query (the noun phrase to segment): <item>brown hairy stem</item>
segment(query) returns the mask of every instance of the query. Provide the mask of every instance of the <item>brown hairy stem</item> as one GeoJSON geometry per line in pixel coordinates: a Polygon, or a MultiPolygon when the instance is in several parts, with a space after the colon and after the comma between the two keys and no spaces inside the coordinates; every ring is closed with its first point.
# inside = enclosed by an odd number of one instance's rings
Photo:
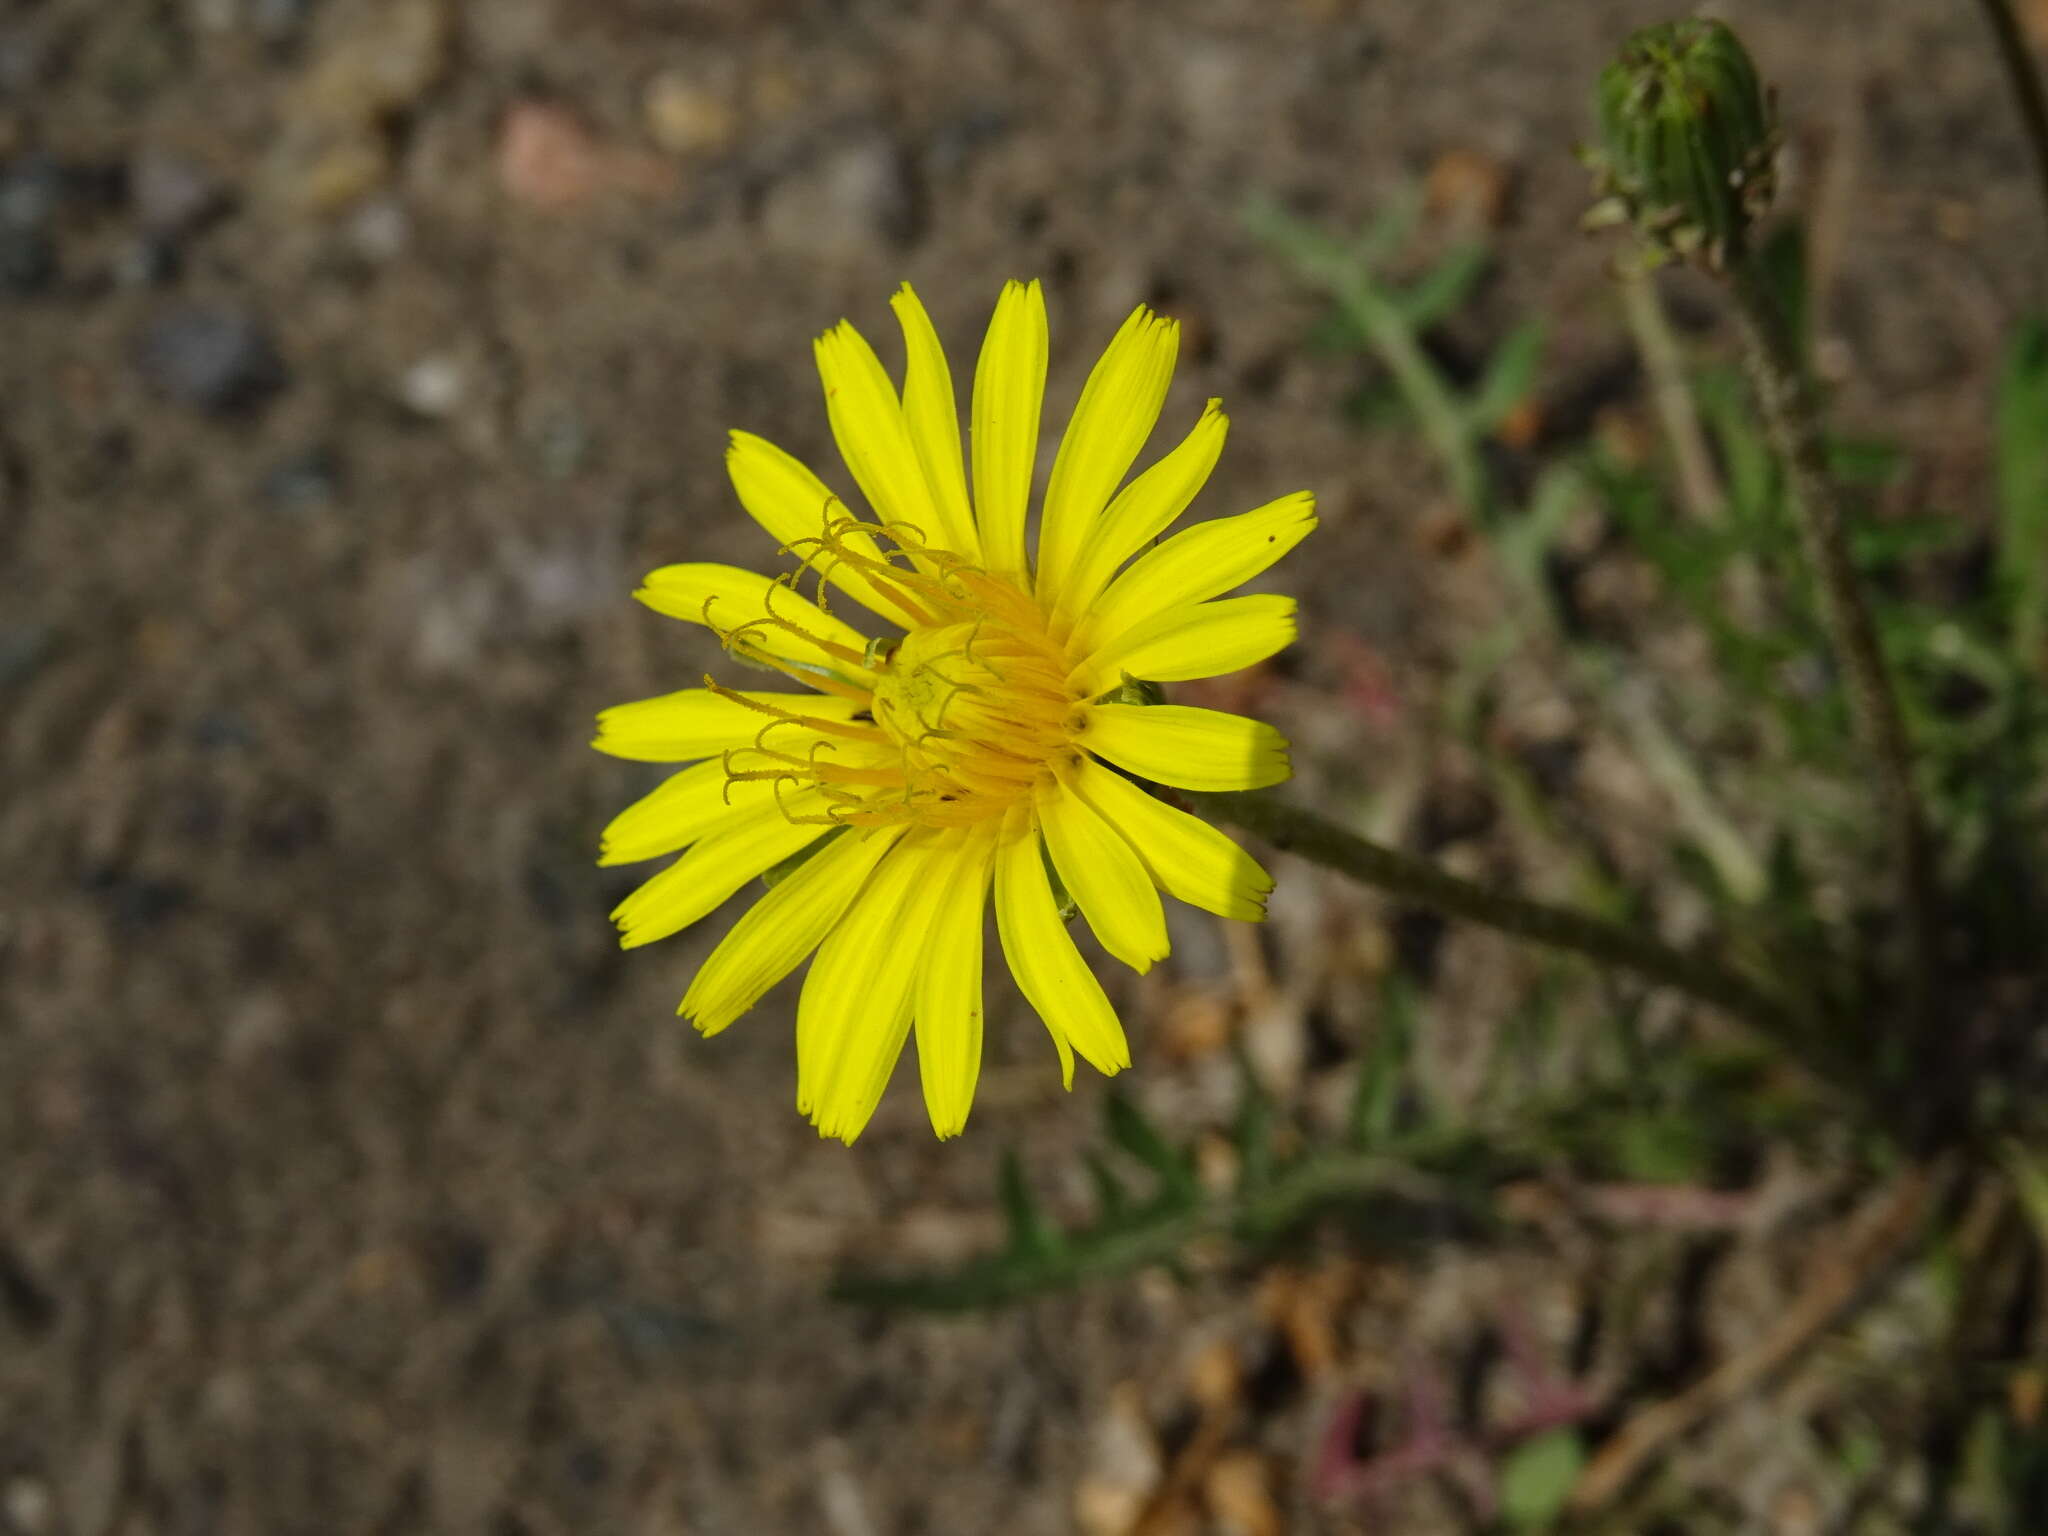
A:
{"type": "Polygon", "coordinates": [[[1938,971],[1936,890],[1931,840],[1912,777],[1912,754],[1896,692],[1850,553],[1846,511],[1828,471],[1813,388],[1783,317],[1754,258],[1742,253],[1729,263],[1727,275],[1735,300],[1744,356],[1773,446],[1786,469],[1808,563],[1821,596],[1824,622],[1848,691],[1853,723],[1864,751],[1868,754],[1896,868],[1896,884],[1909,947],[1908,1002],[1915,1017],[1925,1017],[1938,971]]]}

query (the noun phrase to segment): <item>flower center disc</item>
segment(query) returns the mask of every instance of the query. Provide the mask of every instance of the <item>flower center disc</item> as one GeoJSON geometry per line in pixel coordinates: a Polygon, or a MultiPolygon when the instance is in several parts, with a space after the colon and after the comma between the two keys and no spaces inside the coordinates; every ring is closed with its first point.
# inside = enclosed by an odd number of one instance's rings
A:
{"type": "Polygon", "coordinates": [[[1072,703],[1063,656],[1042,631],[985,618],[914,629],[889,658],[873,691],[873,717],[900,751],[910,819],[927,825],[968,826],[998,816],[1030,791],[1056,753],[1068,743],[1072,703]]]}

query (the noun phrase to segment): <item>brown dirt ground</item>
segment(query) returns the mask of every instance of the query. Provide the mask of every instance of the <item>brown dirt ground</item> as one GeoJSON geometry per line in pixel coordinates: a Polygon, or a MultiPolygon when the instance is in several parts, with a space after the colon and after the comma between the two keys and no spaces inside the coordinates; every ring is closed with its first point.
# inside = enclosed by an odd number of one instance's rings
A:
{"type": "MultiPolygon", "coordinates": [[[[1188,1293],[1143,1282],[968,1323],[876,1318],[820,1301],[835,1262],[949,1253],[984,1239],[995,1149],[1021,1141],[1050,1180],[1095,1128],[1096,1083],[1062,1097],[1041,1033],[1009,1002],[969,1135],[936,1146],[904,1081],[855,1151],[818,1142],[793,1110],[788,991],[711,1044],[672,1020],[675,998],[720,927],[622,957],[603,917],[630,877],[591,866],[597,828],[652,776],[586,749],[599,706],[691,683],[712,654],[627,600],[636,573],[675,558],[762,559],[722,477],[722,433],[741,424],[831,464],[807,338],[845,314],[889,348],[888,292],[913,279],[961,359],[1003,277],[1044,274],[1054,317],[1053,419],[1122,312],[1148,298],[1188,322],[1170,423],[1220,393],[1236,417],[1211,512],[1312,485],[1327,523],[1275,581],[1305,600],[1303,645],[1256,687],[1260,708],[1301,740],[1309,799],[1431,767],[1427,700],[1484,600],[1418,444],[1341,416],[1360,366],[1301,344],[1317,309],[1236,222],[1254,192],[1355,221],[1459,150],[1510,177],[1499,272],[1457,333],[1480,345],[1534,309],[1553,321],[1545,388],[1563,397],[1624,348],[1598,251],[1579,237],[1581,94],[1606,50],[1661,0],[1531,4],[1221,0],[1186,5],[659,0],[20,0],[0,10],[0,167],[64,167],[42,254],[0,304],[0,1528],[45,1533],[1057,1532],[1114,1518],[1100,1441],[1120,1383],[1171,1380],[1193,1344],[1246,1326],[1254,1280],[1223,1268],[1188,1293]],[[286,382],[236,413],[199,409],[143,343],[190,301],[244,306],[270,334],[286,382]],[[223,206],[148,238],[136,166],[151,153],[203,171],[223,206]],[[666,70],[679,100],[667,150],[651,139],[642,94],[666,70]]],[[[1852,416],[1902,434],[1947,505],[1982,500],[1984,366],[2041,261],[2021,147],[1971,8],[1941,0],[1728,4],[1787,95],[1801,196],[1825,198],[1825,316],[1852,416]]],[[[1215,1065],[1165,1048],[1178,1000],[1220,986],[1231,952],[1192,921],[1161,984],[1125,993],[1145,1091],[1198,1120],[1215,1065]]],[[[1335,918],[1375,933],[1374,911],[1283,865],[1275,968],[1314,967],[1335,918]]],[[[1454,1040],[1524,975],[1497,944],[1453,937],[1432,1014],[1454,1040]]],[[[1347,1370],[1448,1306],[1435,1259],[1381,1276],[1347,1370]]],[[[1272,1431],[1279,1464],[1306,1456],[1307,1411],[1272,1431]]],[[[1287,1497],[1295,1529],[1355,1528],[1287,1497]]]]}

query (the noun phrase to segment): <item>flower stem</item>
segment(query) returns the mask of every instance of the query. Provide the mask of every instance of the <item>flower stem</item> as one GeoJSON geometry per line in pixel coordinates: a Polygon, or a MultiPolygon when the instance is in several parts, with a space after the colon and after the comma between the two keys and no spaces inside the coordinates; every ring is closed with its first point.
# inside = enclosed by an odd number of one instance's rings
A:
{"type": "Polygon", "coordinates": [[[1850,554],[1846,513],[1827,469],[1818,411],[1809,379],[1781,311],[1756,260],[1738,252],[1727,268],[1748,369],[1773,446],[1786,469],[1808,563],[1820,592],[1829,639],[1848,687],[1852,718],[1863,749],[1873,761],[1877,793],[1897,864],[1898,899],[1909,942],[1908,1007],[1916,1018],[1925,1016],[1937,971],[1937,918],[1932,846],[1912,776],[1911,751],[1893,682],[1850,554]]]}
{"type": "Polygon", "coordinates": [[[1672,455],[1682,502],[1690,518],[1704,527],[1720,523],[1724,496],[1694,405],[1679,347],[1653,285],[1649,269],[1642,260],[1625,256],[1618,265],[1617,275],[1626,316],[1651,386],[1652,398],[1672,455]]]}
{"type": "Polygon", "coordinates": [[[1231,823],[1275,846],[1405,900],[1633,973],[1714,1006],[1788,1044],[1811,1061],[1813,1043],[1792,1010],[1746,977],[1710,956],[1678,949],[1641,931],[1591,915],[1483,887],[1453,875],[1430,862],[1364,838],[1319,815],[1260,792],[1182,793],[1200,811],[1231,823]]]}
{"type": "Polygon", "coordinates": [[[2044,211],[2048,211],[2048,86],[2044,86],[2042,74],[2030,55],[2027,44],[2009,0],[1979,0],[2017,99],[2024,131],[2033,149],[2043,199],[2044,211]]]}

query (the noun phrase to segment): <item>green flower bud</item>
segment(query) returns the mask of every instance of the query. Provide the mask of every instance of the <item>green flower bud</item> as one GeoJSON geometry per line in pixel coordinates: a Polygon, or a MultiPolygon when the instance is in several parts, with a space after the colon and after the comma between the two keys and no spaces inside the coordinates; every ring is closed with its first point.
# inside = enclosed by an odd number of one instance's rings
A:
{"type": "Polygon", "coordinates": [[[1770,204],[1777,137],[1772,103],[1738,37],[1719,20],[1691,19],[1647,27],[1633,35],[1601,76],[1597,96],[1601,146],[1589,155],[1604,202],[1594,212],[1595,222],[1630,221],[1651,251],[1701,259],[1717,269],[1743,248],[1749,228],[1770,204]]]}

